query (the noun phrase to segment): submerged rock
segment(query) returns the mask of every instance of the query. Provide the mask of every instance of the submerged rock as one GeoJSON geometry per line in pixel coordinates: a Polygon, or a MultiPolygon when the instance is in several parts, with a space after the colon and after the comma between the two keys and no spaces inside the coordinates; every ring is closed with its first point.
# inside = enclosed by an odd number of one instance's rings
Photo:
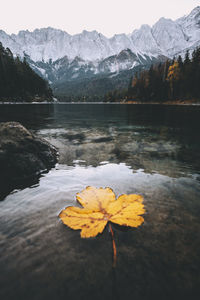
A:
{"type": "Polygon", "coordinates": [[[34,179],[43,172],[48,170],[55,165],[58,159],[58,153],[56,148],[47,142],[47,141],[36,136],[30,132],[18,122],[7,122],[5,123],[0,123],[0,179],[1,195],[3,190],[9,191],[23,184],[28,181],[32,181],[34,179]]]}

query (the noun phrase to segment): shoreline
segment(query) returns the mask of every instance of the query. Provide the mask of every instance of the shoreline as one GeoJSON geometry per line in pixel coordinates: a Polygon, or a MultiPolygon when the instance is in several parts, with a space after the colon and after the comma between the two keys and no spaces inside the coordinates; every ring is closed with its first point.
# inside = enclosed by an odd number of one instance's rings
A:
{"type": "Polygon", "coordinates": [[[130,101],[124,102],[126,101],[112,102],[58,102],[60,101],[52,102],[45,101],[43,102],[1,102],[0,100],[0,105],[46,105],[44,104],[52,105],[57,104],[61,105],[63,104],[67,104],[71,105],[76,104],[100,104],[109,105],[111,104],[118,105],[116,104],[127,105],[169,105],[167,106],[171,105],[176,106],[174,105],[183,106],[200,106],[200,101],[182,100],[178,101],[168,101],[160,103],[161,102],[146,102],[134,101],[130,101]]]}
{"type": "Polygon", "coordinates": [[[200,105],[200,100],[194,99],[190,99],[192,100],[177,100],[169,101],[169,100],[161,102],[148,102],[148,103],[146,102],[130,100],[131,101],[124,102],[122,103],[131,104],[142,104],[159,105],[200,105]]]}

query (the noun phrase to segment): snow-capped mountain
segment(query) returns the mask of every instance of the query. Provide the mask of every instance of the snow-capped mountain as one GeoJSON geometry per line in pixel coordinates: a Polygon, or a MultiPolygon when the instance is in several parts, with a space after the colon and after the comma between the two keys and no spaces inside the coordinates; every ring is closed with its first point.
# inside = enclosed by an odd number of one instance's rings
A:
{"type": "Polygon", "coordinates": [[[152,62],[159,61],[167,57],[171,58],[179,54],[184,55],[187,49],[193,49],[200,45],[200,6],[198,6],[187,15],[174,21],[170,19],[161,18],[158,22],[151,27],[148,25],[142,25],[140,29],[135,30],[130,34],[118,34],[109,39],[96,31],[89,32],[85,30],[81,34],[71,35],[64,31],[48,27],[48,28],[37,29],[32,32],[26,31],[20,31],[17,35],[13,34],[9,35],[0,29],[0,40],[4,47],[8,47],[14,54],[22,57],[26,56],[27,60],[35,71],[47,79],[51,83],[77,80],[81,78],[89,78],[101,74],[117,74],[126,70],[133,70],[139,66],[147,66],[152,62]]]}
{"type": "Polygon", "coordinates": [[[150,57],[146,55],[135,54],[129,49],[124,49],[119,54],[111,56],[101,60],[90,61],[86,61],[79,57],[78,56],[73,59],[70,59],[66,56],[62,58],[55,61],[44,62],[44,61],[35,62],[31,60],[29,56],[25,56],[27,61],[35,71],[48,80],[49,82],[54,84],[58,82],[73,81],[78,79],[82,79],[91,78],[100,74],[107,76],[111,75],[114,76],[125,70],[133,70],[137,67],[146,66],[150,66],[152,63],[166,60],[165,56],[150,57]]]}
{"type": "Polygon", "coordinates": [[[140,29],[133,31],[130,35],[122,34],[117,34],[111,38],[107,38],[96,31],[89,32],[85,30],[81,34],[71,35],[61,30],[50,28],[37,29],[32,32],[26,31],[20,31],[17,35],[13,34],[9,35],[0,30],[0,40],[4,47],[9,47],[14,54],[23,56],[24,51],[34,61],[42,61],[47,62],[50,60],[55,61],[66,56],[71,60],[78,57],[86,61],[90,61],[101,60],[111,56],[119,54],[123,49],[130,49],[133,53],[142,55],[142,54],[155,56],[158,55],[163,55],[171,57],[181,50],[188,48],[200,41],[200,6],[197,6],[190,14],[175,21],[169,19],[161,18],[152,28],[147,25],[142,25],[140,29]]]}

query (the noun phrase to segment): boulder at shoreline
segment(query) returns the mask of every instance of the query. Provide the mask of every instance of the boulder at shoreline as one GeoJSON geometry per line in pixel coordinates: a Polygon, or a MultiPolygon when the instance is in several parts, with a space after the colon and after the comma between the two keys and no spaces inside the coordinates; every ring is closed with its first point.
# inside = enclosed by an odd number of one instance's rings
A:
{"type": "Polygon", "coordinates": [[[43,172],[48,170],[53,167],[56,163],[58,159],[58,153],[56,148],[47,142],[47,141],[36,136],[29,131],[18,122],[8,122],[4,123],[0,123],[0,194],[2,194],[2,190],[11,190],[28,181],[30,181],[43,172]]]}

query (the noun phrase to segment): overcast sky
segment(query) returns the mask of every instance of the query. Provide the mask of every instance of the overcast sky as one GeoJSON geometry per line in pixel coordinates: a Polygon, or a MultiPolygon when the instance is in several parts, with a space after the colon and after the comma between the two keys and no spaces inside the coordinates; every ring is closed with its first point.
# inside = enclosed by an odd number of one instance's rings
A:
{"type": "Polygon", "coordinates": [[[28,30],[32,31],[36,28],[48,27],[48,26],[64,30],[71,34],[80,33],[84,29],[89,31],[96,30],[109,37],[117,33],[129,33],[143,24],[153,25],[160,17],[175,19],[189,13],[192,9],[200,4],[200,0],[125,0],[8,0],[0,0],[1,4],[0,15],[0,28],[8,33],[16,33],[20,30],[28,30]]]}

